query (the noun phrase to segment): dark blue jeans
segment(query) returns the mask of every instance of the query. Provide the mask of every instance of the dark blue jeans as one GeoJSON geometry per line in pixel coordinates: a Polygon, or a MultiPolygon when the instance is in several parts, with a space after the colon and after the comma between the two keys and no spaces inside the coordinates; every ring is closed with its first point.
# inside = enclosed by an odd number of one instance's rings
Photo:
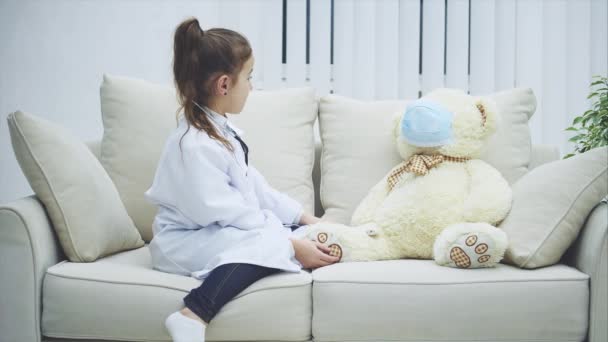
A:
{"type": "MultiPolygon", "coordinates": [[[[187,307],[204,321],[209,323],[224,305],[235,297],[246,288],[257,281],[268,276],[282,271],[279,269],[244,263],[232,263],[219,266],[212,270],[207,277],[199,287],[194,289],[184,298],[184,302],[187,307]]],[[[297,229],[300,225],[287,225],[286,227],[293,230],[297,229]]]]}

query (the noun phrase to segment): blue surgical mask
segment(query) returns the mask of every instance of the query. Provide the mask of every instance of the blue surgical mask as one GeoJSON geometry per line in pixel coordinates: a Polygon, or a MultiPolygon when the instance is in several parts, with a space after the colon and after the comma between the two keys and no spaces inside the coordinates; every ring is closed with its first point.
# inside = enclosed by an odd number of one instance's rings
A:
{"type": "Polygon", "coordinates": [[[401,137],[410,144],[419,147],[430,147],[441,146],[452,142],[452,131],[453,113],[444,108],[437,102],[425,99],[420,99],[408,104],[401,123],[401,137]]]}

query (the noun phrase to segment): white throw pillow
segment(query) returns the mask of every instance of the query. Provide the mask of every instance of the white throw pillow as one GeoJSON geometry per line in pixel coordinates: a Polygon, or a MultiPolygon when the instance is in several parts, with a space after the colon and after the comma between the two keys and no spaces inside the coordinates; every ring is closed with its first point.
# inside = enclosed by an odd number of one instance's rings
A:
{"type": "MultiPolygon", "coordinates": [[[[320,98],[319,120],[321,140],[323,144],[321,160],[321,186],[320,192],[321,202],[325,211],[324,220],[335,222],[349,224],[353,211],[371,188],[395,166],[402,161],[396,149],[393,137],[393,113],[404,110],[409,100],[393,101],[361,101],[338,95],[328,95],[320,98]]],[[[536,99],[531,89],[517,88],[487,95],[496,102],[502,122],[480,158],[498,169],[511,184],[528,171],[531,149],[531,142],[528,121],[536,109],[536,99]]]]}
{"type": "Polygon", "coordinates": [[[397,151],[392,134],[393,130],[393,113],[405,107],[406,101],[383,101],[365,102],[337,95],[329,95],[320,98],[319,124],[322,147],[320,166],[321,171],[320,186],[320,199],[325,212],[323,218],[332,222],[349,224],[354,210],[371,188],[392,168],[400,162],[401,158],[397,151]]]}
{"type": "Polygon", "coordinates": [[[500,226],[506,233],[509,239],[509,246],[505,255],[505,262],[524,268],[536,268],[556,264],[568,248],[575,240],[585,220],[591,211],[608,193],[608,147],[604,147],[591,150],[564,160],[559,160],[542,165],[532,170],[517,181],[513,186],[513,204],[510,213],[500,226]]]}
{"type": "Polygon", "coordinates": [[[513,88],[515,89],[498,92],[488,96],[496,102],[501,118],[501,122],[497,130],[488,143],[488,145],[482,153],[480,158],[499,170],[508,182],[512,184],[528,172],[531,155],[531,136],[528,122],[534,113],[536,108],[536,98],[531,88],[513,88]]]}
{"type": "Polygon", "coordinates": [[[148,242],[153,238],[151,225],[157,208],[145,200],[143,194],[150,187],[160,155],[166,139],[177,124],[175,115],[178,107],[175,91],[172,87],[124,77],[104,75],[100,91],[101,101],[101,109],[104,132],[100,145],[100,161],[115,184],[127,210],[144,240],[148,242]]]}
{"type": "Polygon", "coordinates": [[[314,188],[312,179],[315,151],[313,125],[318,115],[318,101],[316,97],[314,88],[291,88],[269,91],[255,91],[251,92],[241,113],[234,115],[229,115],[230,120],[238,127],[243,130],[242,137],[250,148],[249,157],[252,163],[273,187],[288,194],[303,205],[304,210],[308,213],[314,213],[314,188]]]}
{"type": "MultiPolygon", "coordinates": [[[[105,74],[101,87],[101,104],[104,128],[104,133],[100,149],[100,161],[116,185],[126,207],[145,241],[150,241],[152,237],[152,224],[157,208],[144,199],[144,193],[151,185],[161,152],[168,136],[176,127],[176,111],[178,107],[175,88],[126,77],[114,76],[105,74]]],[[[318,109],[313,88],[295,88],[272,91],[252,91],[242,112],[237,115],[229,115],[231,121],[244,131],[243,138],[250,149],[250,160],[273,187],[288,194],[301,203],[308,212],[312,212],[314,193],[311,175],[314,160],[313,125],[318,109]]]]}
{"type": "Polygon", "coordinates": [[[91,262],[108,255],[144,246],[144,242],[128,214],[113,183],[97,159],[86,146],[68,131],[59,126],[37,117],[18,111],[8,115],[8,121],[12,144],[18,162],[30,185],[47,210],[60,243],[67,258],[74,262],[91,262]]]}

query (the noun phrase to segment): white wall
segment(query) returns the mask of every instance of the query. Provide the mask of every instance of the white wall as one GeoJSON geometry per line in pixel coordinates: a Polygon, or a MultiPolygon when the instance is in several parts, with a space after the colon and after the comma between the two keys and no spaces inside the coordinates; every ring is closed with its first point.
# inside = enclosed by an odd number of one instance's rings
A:
{"type": "MultiPolygon", "coordinates": [[[[11,147],[6,118],[10,112],[21,110],[43,117],[65,127],[83,140],[101,139],[103,131],[100,114],[99,87],[104,73],[130,76],[167,84],[171,83],[172,34],[177,24],[187,16],[196,16],[205,29],[223,23],[239,22],[241,16],[250,16],[249,12],[258,2],[266,6],[272,3],[280,10],[280,1],[248,1],[248,6],[239,9],[237,1],[226,1],[220,6],[217,1],[99,0],[0,0],[0,203],[33,193],[17,163],[11,147]]],[[[280,47],[278,56],[280,64],[280,47]]]]}
{"type": "MultiPolygon", "coordinates": [[[[310,84],[322,95],[333,89],[335,93],[365,99],[411,98],[440,86],[458,87],[482,94],[517,86],[533,87],[538,99],[538,108],[531,123],[534,143],[557,144],[563,153],[568,152],[567,135],[563,130],[575,115],[582,113],[589,105],[585,99],[592,74],[608,74],[608,6],[606,0],[471,0],[471,35],[469,55],[469,0],[449,0],[446,9],[444,0],[427,0],[423,1],[422,74],[419,74],[420,0],[335,0],[335,37],[334,84],[330,84],[329,46],[330,0],[312,0],[310,84]],[[444,71],[444,46],[447,59],[444,71]]],[[[67,128],[83,140],[99,139],[102,134],[99,99],[99,88],[103,73],[123,75],[166,84],[171,84],[172,33],[177,24],[188,16],[196,16],[204,28],[222,26],[242,31],[251,41],[256,57],[254,80],[258,88],[271,89],[279,87],[305,85],[305,0],[288,0],[288,44],[287,83],[281,83],[281,0],[52,0],[0,0],[0,203],[32,193],[13,155],[6,120],[8,113],[21,110],[43,117],[67,128]]]]}

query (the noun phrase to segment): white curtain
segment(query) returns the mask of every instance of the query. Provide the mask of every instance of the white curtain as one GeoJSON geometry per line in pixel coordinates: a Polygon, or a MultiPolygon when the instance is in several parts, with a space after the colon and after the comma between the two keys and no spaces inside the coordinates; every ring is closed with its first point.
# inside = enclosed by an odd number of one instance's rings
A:
{"type": "Polygon", "coordinates": [[[484,94],[517,86],[533,88],[538,98],[538,108],[531,122],[533,143],[558,145],[564,154],[571,150],[564,130],[575,116],[584,112],[590,106],[586,99],[592,74],[606,75],[608,66],[608,0],[334,0],[334,64],[330,67],[331,0],[310,0],[309,61],[306,65],[307,0],[287,0],[287,64],[282,64],[283,0],[17,0],[0,2],[0,114],[0,202],[32,193],[13,156],[5,115],[16,110],[23,110],[50,120],[68,129],[84,140],[98,140],[102,133],[99,100],[99,87],[104,73],[134,77],[157,83],[172,84],[171,58],[173,30],[187,16],[196,16],[204,29],[221,26],[241,31],[251,42],[255,54],[254,81],[258,90],[309,85],[315,87],[319,96],[332,92],[365,100],[415,98],[437,87],[456,87],[468,90],[473,94],[484,94]]]}
{"type": "Polygon", "coordinates": [[[252,39],[258,61],[264,61],[263,66],[257,68],[254,78],[260,81],[258,88],[268,89],[285,86],[313,85],[321,96],[330,92],[365,100],[407,98],[414,98],[438,87],[455,87],[464,89],[477,96],[514,87],[531,87],[538,98],[537,110],[530,123],[533,143],[557,145],[564,154],[571,150],[567,139],[572,135],[564,131],[574,117],[583,113],[591,105],[586,98],[592,75],[608,75],[608,1],[600,0],[335,0],[333,84],[330,80],[330,26],[331,0],[310,0],[310,80],[306,81],[306,0],[288,0],[286,82],[281,81],[280,57],[282,30],[281,16],[282,0],[237,1],[216,1],[221,12],[240,8],[240,18],[234,17],[220,23],[241,31],[252,39]],[[248,8],[239,7],[246,3],[248,8]]]}

